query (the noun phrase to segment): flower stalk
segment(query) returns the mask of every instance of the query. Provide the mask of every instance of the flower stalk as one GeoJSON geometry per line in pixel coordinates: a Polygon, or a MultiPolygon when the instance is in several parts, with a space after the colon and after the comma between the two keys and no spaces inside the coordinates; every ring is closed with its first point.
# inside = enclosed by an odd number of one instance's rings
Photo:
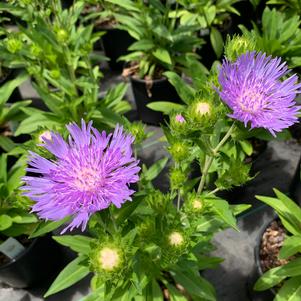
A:
{"type": "Polygon", "coordinates": [[[197,193],[200,194],[201,194],[204,188],[207,175],[210,168],[214,159],[218,154],[218,153],[221,148],[226,142],[231,135],[235,126],[235,122],[233,122],[233,123],[223,138],[218,144],[212,151],[213,155],[212,156],[206,155],[205,160],[204,167],[202,173],[201,179],[198,188],[197,193]]]}

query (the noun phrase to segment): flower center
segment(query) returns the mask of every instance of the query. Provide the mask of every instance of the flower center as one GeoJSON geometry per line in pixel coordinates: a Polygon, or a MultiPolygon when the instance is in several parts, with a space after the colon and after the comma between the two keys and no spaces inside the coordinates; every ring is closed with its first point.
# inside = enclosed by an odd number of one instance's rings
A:
{"type": "Polygon", "coordinates": [[[99,177],[99,172],[95,169],[88,167],[90,168],[84,168],[78,171],[75,177],[74,184],[79,191],[93,192],[96,190],[99,185],[100,180],[99,177]]]}
{"type": "Polygon", "coordinates": [[[111,271],[116,267],[117,267],[120,261],[120,258],[117,250],[111,248],[105,247],[100,251],[99,258],[99,262],[104,270],[111,271]]]}
{"type": "Polygon", "coordinates": [[[239,104],[240,109],[247,113],[253,114],[257,113],[261,106],[261,101],[263,97],[260,92],[248,91],[244,93],[239,97],[238,105],[239,104]]]}

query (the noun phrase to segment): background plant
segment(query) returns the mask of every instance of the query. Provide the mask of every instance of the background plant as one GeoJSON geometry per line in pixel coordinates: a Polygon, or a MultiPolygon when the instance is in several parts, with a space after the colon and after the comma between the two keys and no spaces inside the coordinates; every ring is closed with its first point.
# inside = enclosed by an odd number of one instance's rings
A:
{"type": "Polygon", "coordinates": [[[272,207],[276,212],[280,219],[282,224],[288,233],[281,248],[279,255],[279,259],[289,259],[288,263],[278,267],[273,268],[264,273],[257,281],[255,284],[254,289],[258,291],[262,291],[281,285],[274,300],[296,300],[300,297],[301,283],[301,259],[300,255],[301,251],[301,209],[293,200],[289,199],[286,195],[275,189],[274,190],[276,196],[275,198],[264,196],[257,196],[257,199],[272,207]]]}
{"type": "Polygon", "coordinates": [[[240,26],[242,32],[246,35],[252,36],[256,41],[258,49],[274,56],[280,56],[287,61],[291,68],[300,67],[301,63],[300,57],[301,55],[301,48],[300,43],[301,37],[300,22],[300,18],[298,14],[290,16],[283,12],[277,11],[275,8],[271,9],[266,7],[262,16],[262,24],[260,28],[253,22],[253,30],[249,31],[244,27],[240,26]]]}
{"type": "MultiPolygon", "coordinates": [[[[201,45],[201,41],[196,35],[197,26],[183,25],[179,25],[176,21],[176,19],[169,16],[170,10],[170,3],[168,0],[167,5],[163,5],[160,1],[155,0],[147,3],[140,1],[126,1],[128,9],[125,13],[116,13],[115,17],[118,22],[118,28],[125,30],[136,40],[129,48],[130,54],[119,58],[132,63],[130,73],[134,74],[143,79],[145,77],[149,79],[160,78],[164,70],[174,70],[181,73],[181,68],[186,64],[189,59],[194,60],[197,65],[197,57],[194,50],[201,45]]],[[[120,6],[126,5],[118,2],[120,6]]],[[[106,1],[112,2],[111,0],[106,1]]]]}
{"type": "Polygon", "coordinates": [[[231,14],[235,14],[239,15],[239,12],[235,9],[234,4],[240,1],[238,0],[217,1],[207,0],[179,0],[175,1],[179,4],[177,11],[171,13],[174,17],[179,18],[182,25],[195,25],[199,26],[201,31],[207,30],[210,37],[210,41],[217,57],[219,58],[222,54],[224,45],[221,30],[226,29],[231,23],[231,14]]]}
{"type": "Polygon", "coordinates": [[[122,99],[126,91],[126,84],[120,84],[109,90],[105,96],[100,99],[99,94],[99,81],[102,76],[98,65],[93,65],[91,58],[93,44],[100,37],[102,33],[93,33],[93,25],[86,26],[78,23],[80,15],[84,6],[84,1],[75,1],[69,10],[63,10],[60,1],[55,0],[43,3],[36,1],[31,1],[28,5],[21,2],[9,4],[1,3],[0,10],[9,12],[20,19],[17,32],[12,32],[8,29],[2,28],[5,35],[1,42],[1,57],[5,65],[11,68],[25,68],[32,78],[32,84],[49,111],[45,112],[35,108],[22,109],[29,117],[24,119],[17,130],[16,135],[23,133],[30,133],[36,130],[39,126],[51,128],[60,126],[71,120],[76,120],[93,118],[97,123],[109,126],[115,125],[116,121],[122,122],[120,115],[129,110],[129,104],[122,99]]]}

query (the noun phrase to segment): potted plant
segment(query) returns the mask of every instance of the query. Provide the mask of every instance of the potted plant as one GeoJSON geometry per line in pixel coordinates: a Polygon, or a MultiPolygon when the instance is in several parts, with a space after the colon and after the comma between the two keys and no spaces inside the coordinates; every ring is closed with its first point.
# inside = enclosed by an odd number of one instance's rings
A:
{"type": "Polygon", "coordinates": [[[19,3],[15,4],[4,3],[0,5],[1,9],[13,14],[26,23],[25,27],[18,22],[19,32],[11,32],[3,27],[6,37],[0,42],[1,56],[5,65],[13,68],[22,66],[26,69],[32,80],[32,84],[42,101],[37,107],[29,107],[22,111],[28,116],[23,119],[15,131],[15,135],[30,134],[43,127],[48,129],[62,127],[67,121],[94,118],[95,122],[102,126],[110,127],[117,122],[123,123],[123,119],[120,115],[130,110],[130,104],[122,99],[127,89],[127,85],[122,83],[100,95],[99,82],[102,76],[98,65],[93,66],[91,56],[94,42],[100,37],[93,33],[93,25],[86,26],[79,24],[79,17],[84,7],[84,3],[76,0],[70,10],[63,10],[59,4],[55,5],[45,4],[42,8],[38,2],[33,2],[28,6],[23,6],[19,3]],[[33,16],[30,11],[38,11],[33,16]],[[46,31],[48,38],[43,37],[46,31]],[[46,13],[51,11],[51,15],[46,13]]]}
{"type": "Polygon", "coordinates": [[[227,1],[197,0],[190,1],[188,0],[177,0],[178,10],[174,11],[173,15],[179,18],[182,25],[197,26],[200,28],[199,33],[202,38],[206,41],[205,45],[198,49],[198,53],[201,57],[202,63],[208,68],[210,68],[215,60],[220,58],[223,53],[224,41],[228,33],[229,34],[234,34],[231,14],[239,15],[240,13],[234,6],[240,1],[236,0],[227,1]]]}
{"type": "MultiPolygon", "coordinates": [[[[242,124],[247,128],[262,128],[274,135],[297,121],[298,109],[294,101],[299,88],[297,76],[282,79],[287,69],[279,60],[259,52],[242,52],[233,62],[226,58],[218,71],[212,69],[209,77],[201,76],[193,80],[202,82],[202,87],[196,95],[187,85],[182,85],[181,93],[186,94],[187,106],[164,102],[174,108],[167,127],[163,127],[169,150],[173,159],[169,170],[170,189],[164,193],[155,188],[152,183],[169,159],[163,158],[150,167],[140,165],[132,150],[134,138],[117,125],[113,133],[100,132],[89,123],[82,122],[81,127],[74,123],[66,125],[70,136],[66,140],[58,133],[52,133],[43,139],[43,146],[46,152],[41,154],[32,153],[29,164],[32,172],[44,175],[25,177],[24,194],[34,201],[32,209],[42,218],[58,222],[65,218],[70,219],[62,233],[77,228],[88,231],[88,236],[59,236],[54,239],[78,252],[78,257],[61,272],[44,296],[49,296],[75,283],[90,273],[94,274],[91,282],[92,292],[85,300],[107,300],[141,298],[171,298],[216,300],[214,289],[198,272],[203,269],[214,266],[221,259],[207,257],[212,247],[210,241],[215,232],[230,226],[237,229],[234,216],[249,208],[249,205],[231,205],[216,195],[219,190],[242,183],[249,178],[248,172],[249,168],[236,148],[237,140],[236,134],[242,124]],[[200,161],[201,177],[190,179],[188,175],[193,157],[200,161]],[[218,175],[213,188],[209,180],[213,170],[218,175]],[[257,96],[265,97],[268,92],[270,102],[261,104],[257,96]],[[212,83],[219,85],[215,90],[212,83]],[[273,75],[269,72],[273,66],[273,75]],[[248,113],[255,106],[256,110],[248,113]],[[255,92],[256,99],[252,98],[255,92]]],[[[174,73],[170,77],[180,81],[179,76],[174,73]]],[[[139,127],[135,135],[140,136],[139,127]]]]}
{"type": "Polygon", "coordinates": [[[7,168],[8,162],[8,154],[5,153],[0,156],[1,167],[0,172],[0,272],[0,280],[13,287],[22,288],[36,285],[54,276],[60,266],[61,259],[59,246],[48,236],[37,238],[31,238],[30,235],[40,222],[35,215],[29,212],[31,202],[28,198],[20,196],[19,189],[21,185],[21,177],[25,175],[25,167],[26,165],[24,156],[18,159],[11,168],[7,168]]]}
{"type": "Polygon", "coordinates": [[[256,42],[258,48],[270,55],[279,56],[283,57],[288,63],[291,68],[299,68],[301,64],[300,55],[301,57],[301,49],[300,45],[301,37],[301,29],[299,28],[300,18],[297,14],[290,16],[283,12],[275,10],[275,8],[271,9],[267,6],[263,12],[260,24],[260,27],[253,23],[253,28],[251,31],[247,30],[244,26],[240,26],[240,28],[245,35],[251,35],[256,42]]]}
{"type": "Polygon", "coordinates": [[[93,21],[95,31],[102,31],[106,33],[101,38],[102,43],[102,47],[106,55],[109,59],[108,63],[111,70],[116,71],[121,71],[123,68],[123,63],[117,60],[119,57],[127,54],[127,50],[129,46],[133,43],[134,39],[130,36],[128,32],[119,28],[118,23],[115,18],[115,13],[122,13],[122,11],[129,8],[128,2],[125,3],[119,0],[119,5],[116,5],[116,1],[107,0],[97,1],[93,0],[89,1],[85,4],[85,8],[83,12],[83,22],[89,22],[93,21]]]}
{"type": "Polygon", "coordinates": [[[12,104],[8,102],[13,94],[16,88],[28,78],[28,75],[24,72],[19,74],[16,78],[9,81],[3,84],[0,88],[0,154],[4,151],[10,151],[15,146],[14,142],[23,142],[24,139],[22,137],[16,138],[14,135],[16,128],[20,122],[25,116],[24,112],[22,112],[22,109],[28,106],[32,101],[19,101],[12,104]]]}
{"type": "Polygon", "coordinates": [[[170,5],[165,6],[158,1],[152,1],[148,3],[137,3],[130,1],[134,9],[128,9],[124,14],[115,14],[116,19],[120,25],[118,26],[128,31],[136,40],[129,48],[130,53],[120,58],[127,63],[123,75],[130,77],[132,87],[137,108],[140,119],[145,122],[151,124],[158,124],[164,120],[162,113],[154,112],[145,106],[150,102],[163,100],[178,103],[180,100],[178,95],[163,73],[169,70],[181,74],[185,65],[192,62],[198,64],[198,56],[194,53],[195,49],[201,45],[201,41],[196,35],[197,28],[194,26],[183,26],[178,23],[175,18],[169,17],[170,9],[170,5]]]}
{"type": "Polygon", "coordinates": [[[293,200],[289,199],[286,195],[275,189],[276,198],[261,196],[256,196],[259,200],[270,206],[276,211],[278,218],[271,222],[268,227],[264,229],[264,231],[259,238],[259,243],[255,250],[256,262],[260,277],[256,282],[254,288],[257,291],[263,291],[268,290],[275,300],[297,300],[300,298],[301,280],[301,273],[300,271],[301,259],[300,255],[301,251],[301,229],[300,225],[301,219],[301,209],[293,200]]]}
{"type": "MultiPolygon", "coordinates": [[[[167,194],[155,189],[152,182],[165,166],[167,159],[163,158],[150,167],[142,166],[142,172],[138,178],[139,163],[132,153],[133,136],[123,131],[118,125],[112,135],[107,135],[104,131],[100,134],[89,122],[88,126],[83,120],[81,127],[74,123],[67,126],[70,136],[68,144],[58,133],[51,133],[50,137],[44,139],[44,147],[56,157],[53,161],[47,160],[48,155],[41,156],[33,153],[30,162],[31,170],[38,173],[44,172],[41,179],[33,175],[24,179],[26,185],[23,189],[26,195],[35,200],[32,208],[40,217],[58,221],[67,215],[71,218],[63,231],[80,227],[83,232],[86,228],[88,236],[78,235],[54,236],[55,240],[77,252],[78,256],[59,274],[45,295],[46,297],[70,286],[92,272],[93,276],[91,283],[92,291],[86,300],[113,300],[119,296],[130,300],[135,297],[163,299],[163,295],[171,300],[176,297],[199,299],[200,295],[205,300],[215,300],[215,293],[212,285],[201,276],[199,271],[206,268],[212,268],[222,260],[218,258],[212,258],[207,255],[212,248],[210,241],[215,232],[230,226],[236,229],[234,216],[249,207],[244,205],[229,207],[227,202],[206,193],[198,195],[187,187],[182,197],[186,201],[182,204],[173,202],[178,193],[173,185],[167,194]],[[46,181],[51,181],[56,192],[62,191],[66,202],[62,198],[55,204],[58,194],[51,195],[47,187],[46,181]],[[74,164],[74,174],[70,179],[77,174],[72,190],[63,178],[69,174],[70,168],[74,164]],[[80,158],[73,157],[77,152],[82,153],[81,163],[86,168],[76,167],[80,158]],[[87,157],[92,149],[94,154],[101,152],[103,156],[87,157]],[[57,151],[59,145],[68,147],[62,153],[57,151]],[[73,204],[67,201],[72,196],[79,200],[73,204]],[[135,183],[138,192],[134,195],[134,190],[128,186],[135,183]],[[47,172],[49,162],[52,162],[51,173],[47,172]],[[99,183],[100,168],[104,179],[99,183]],[[61,169],[60,173],[53,172],[57,169],[61,169]],[[95,205],[90,206],[92,198],[95,205]],[[90,169],[99,164],[99,168],[90,169]],[[61,182],[57,176],[63,176],[61,182]],[[56,206],[54,212],[52,205],[56,206]],[[83,138],[78,140],[79,135],[83,138]]],[[[138,137],[142,135],[139,131],[134,131],[138,137]]]]}

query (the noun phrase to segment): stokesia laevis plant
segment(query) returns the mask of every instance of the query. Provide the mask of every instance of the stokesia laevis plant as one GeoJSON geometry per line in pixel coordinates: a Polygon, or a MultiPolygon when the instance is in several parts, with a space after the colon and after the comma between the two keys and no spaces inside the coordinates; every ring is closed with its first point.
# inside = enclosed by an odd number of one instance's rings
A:
{"type": "Polygon", "coordinates": [[[92,126],[92,121],[87,125],[82,120],[82,128],[73,123],[66,126],[70,134],[68,144],[60,134],[52,133],[50,138],[43,137],[41,145],[55,156],[57,160],[48,160],[33,152],[30,152],[29,161],[30,167],[26,170],[43,176],[23,176],[26,185],[22,187],[24,194],[32,199],[35,203],[31,210],[37,213],[40,218],[57,221],[67,216],[72,216],[73,220],[63,231],[81,226],[82,232],[85,229],[90,216],[97,211],[105,209],[112,204],[119,208],[125,201],[130,200],[134,191],[129,188],[129,184],[139,181],[138,173],[140,169],[138,165],[139,161],[134,158],[132,152],[132,144],[134,139],[131,135],[123,133],[123,128],[117,125],[113,134],[107,135],[105,131],[100,132],[92,126]]]}
{"type": "Polygon", "coordinates": [[[279,132],[295,123],[298,120],[297,115],[300,107],[296,105],[294,100],[296,96],[300,91],[301,84],[297,84],[298,79],[297,75],[293,75],[285,79],[280,80],[290,73],[286,63],[281,63],[281,58],[273,58],[261,52],[258,53],[254,52],[248,52],[238,57],[233,63],[225,59],[221,67],[218,79],[221,86],[219,93],[221,98],[233,111],[229,116],[243,122],[246,127],[249,123],[252,128],[256,128],[261,127],[266,129],[275,137],[275,132],[279,132]]]}

